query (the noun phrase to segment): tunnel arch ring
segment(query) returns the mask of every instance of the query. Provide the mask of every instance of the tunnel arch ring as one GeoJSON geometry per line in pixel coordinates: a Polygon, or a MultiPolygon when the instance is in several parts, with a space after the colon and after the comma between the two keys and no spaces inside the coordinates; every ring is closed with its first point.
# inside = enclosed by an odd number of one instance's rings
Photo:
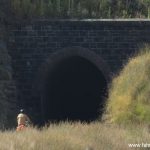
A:
{"type": "MultiPolygon", "coordinates": [[[[39,72],[36,84],[37,84],[36,88],[39,88],[35,91],[41,96],[43,96],[40,98],[41,104],[41,115],[44,116],[46,115],[45,109],[45,105],[47,105],[45,100],[46,100],[43,94],[46,91],[45,86],[45,85],[47,81],[48,76],[53,73],[53,68],[54,70],[57,65],[58,62],[58,64],[62,62],[64,62],[63,61],[73,57],[79,57],[84,59],[88,61],[100,71],[103,75],[108,85],[108,84],[110,77],[110,70],[106,63],[105,62],[99,55],[94,52],[90,51],[89,49],[78,47],[71,47],[67,48],[64,48],[58,51],[57,51],[49,56],[46,60],[41,66],[39,72]]],[[[43,120],[47,120],[43,117],[42,116],[43,120]]]]}
{"type": "Polygon", "coordinates": [[[49,55],[44,63],[40,66],[38,76],[36,79],[40,82],[39,86],[35,86],[39,89],[42,89],[39,87],[41,87],[43,83],[46,78],[46,76],[51,69],[56,63],[73,56],[78,56],[83,58],[91,62],[92,63],[101,71],[105,78],[108,84],[110,82],[111,74],[111,73],[110,69],[108,65],[104,60],[99,54],[97,54],[91,50],[87,49],[89,48],[77,47],[66,47],[68,48],[64,48],[53,53],[49,55]]]}

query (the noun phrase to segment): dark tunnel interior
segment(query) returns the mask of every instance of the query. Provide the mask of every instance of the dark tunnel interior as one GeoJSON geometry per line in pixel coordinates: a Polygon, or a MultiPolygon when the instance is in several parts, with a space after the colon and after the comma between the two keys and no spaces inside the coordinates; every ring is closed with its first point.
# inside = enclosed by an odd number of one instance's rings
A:
{"type": "Polygon", "coordinates": [[[60,61],[54,65],[53,69],[50,69],[48,76],[46,80],[44,97],[43,104],[43,118],[45,122],[54,121],[63,121],[67,120],[72,121],[84,121],[88,122],[93,121],[98,118],[102,114],[104,105],[105,98],[107,91],[107,83],[105,78],[100,70],[92,63],[86,59],[78,56],[73,56],[66,59],[60,61]]]}

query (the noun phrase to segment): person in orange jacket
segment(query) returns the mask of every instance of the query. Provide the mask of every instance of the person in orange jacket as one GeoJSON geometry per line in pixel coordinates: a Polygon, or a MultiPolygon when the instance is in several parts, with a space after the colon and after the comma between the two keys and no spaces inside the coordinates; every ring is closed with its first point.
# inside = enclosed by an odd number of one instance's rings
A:
{"type": "Polygon", "coordinates": [[[20,112],[17,117],[17,121],[18,125],[16,130],[19,131],[24,129],[29,126],[29,125],[31,122],[30,118],[25,114],[24,109],[21,109],[20,112]]]}

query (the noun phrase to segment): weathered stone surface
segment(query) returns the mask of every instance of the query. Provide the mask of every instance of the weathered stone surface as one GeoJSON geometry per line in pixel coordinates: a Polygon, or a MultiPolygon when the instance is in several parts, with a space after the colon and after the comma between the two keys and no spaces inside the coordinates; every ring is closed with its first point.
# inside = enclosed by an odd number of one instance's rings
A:
{"type": "MultiPolygon", "coordinates": [[[[11,61],[11,57],[9,56],[6,44],[5,37],[4,32],[1,32],[0,45],[0,129],[12,127],[12,126],[14,127],[16,119],[16,104],[16,88],[15,83],[12,78],[12,72],[11,61]]],[[[0,26],[0,31],[2,31],[6,29],[0,26]]]]}
{"type": "MultiPolygon", "coordinates": [[[[101,57],[106,65],[109,69],[112,74],[116,74],[120,69],[126,62],[128,58],[136,53],[142,45],[146,43],[150,43],[150,21],[144,20],[87,20],[81,21],[58,20],[54,21],[50,20],[39,20],[28,23],[24,23],[22,24],[18,23],[9,26],[9,52],[12,58],[13,74],[13,78],[16,82],[18,91],[19,91],[18,98],[20,105],[25,105],[29,108],[40,108],[40,101],[33,97],[33,90],[34,80],[36,77],[41,64],[46,63],[46,60],[50,58],[53,54],[58,53],[66,49],[74,47],[82,49],[82,48],[87,49],[87,54],[89,50],[96,55],[101,57]]],[[[66,55],[64,52],[64,56],[66,55]]]]}

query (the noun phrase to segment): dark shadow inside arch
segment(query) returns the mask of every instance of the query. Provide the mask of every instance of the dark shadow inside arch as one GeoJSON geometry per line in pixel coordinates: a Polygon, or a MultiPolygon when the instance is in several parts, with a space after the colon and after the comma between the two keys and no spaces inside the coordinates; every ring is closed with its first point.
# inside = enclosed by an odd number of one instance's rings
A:
{"type": "Polygon", "coordinates": [[[70,57],[55,63],[48,73],[48,75],[46,79],[45,89],[43,95],[44,93],[43,108],[43,116],[44,122],[55,121],[62,121],[66,120],[73,121],[88,121],[86,122],[92,121],[98,118],[103,113],[103,109],[105,100],[105,98],[107,91],[107,83],[105,78],[101,71],[91,62],[86,59],[82,57],[76,56],[70,56],[70,57]]]}

